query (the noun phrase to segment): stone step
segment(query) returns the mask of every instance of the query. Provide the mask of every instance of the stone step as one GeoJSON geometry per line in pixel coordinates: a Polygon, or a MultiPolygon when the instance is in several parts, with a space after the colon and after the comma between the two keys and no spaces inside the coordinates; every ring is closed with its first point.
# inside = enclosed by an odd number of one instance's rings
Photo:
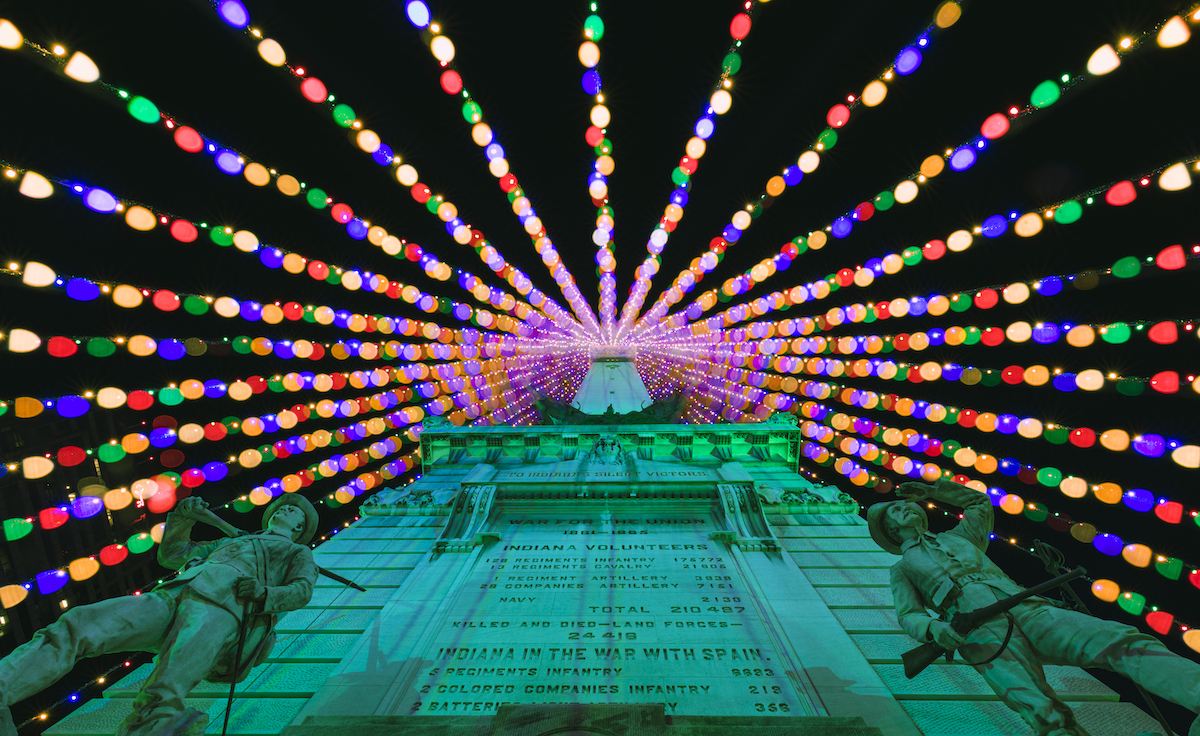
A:
{"type": "MultiPolygon", "coordinates": [[[[308,698],[333,672],[336,667],[335,663],[315,663],[299,664],[287,663],[262,665],[254,669],[246,681],[238,684],[235,698],[308,698]]],[[[141,688],[153,669],[153,665],[147,664],[138,668],[105,691],[104,698],[133,698],[141,688]]],[[[226,698],[229,692],[229,684],[202,681],[188,696],[194,698],[226,698]]]]}
{"type": "Polygon", "coordinates": [[[305,633],[287,634],[280,634],[271,656],[265,661],[269,663],[282,662],[307,662],[311,663],[338,662],[349,653],[354,644],[360,637],[360,633],[327,633],[310,631],[305,633]]]}
{"type": "MultiPolygon", "coordinates": [[[[998,701],[998,697],[974,668],[967,664],[942,664],[930,665],[913,679],[906,679],[902,665],[874,665],[874,669],[897,700],[963,700],[998,701]]],[[[1118,702],[1120,695],[1083,670],[1076,667],[1052,665],[1044,667],[1047,682],[1065,702],[1085,701],[1118,702]]]]}
{"type": "Polygon", "coordinates": [[[878,546],[869,538],[808,538],[787,536],[781,538],[780,542],[784,549],[794,552],[816,552],[829,551],[852,552],[879,552],[878,546]]]}
{"type": "Polygon", "coordinates": [[[335,538],[322,544],[316,556],[331,554],[347,554],[354,553],[361,554],[372,553],[379,554],[388,553],[423,552],[429,549],[439,535],[430,529],[421,539],[347,539],[343,541],[335,538]]]}
{"type": "Polygon", "coordinates": [[[894,600],[890,587],[879,586],[873,587],[830,587],[816,586],[817,592],[831,609],[846,608],[877,609],[881,608],[894,609],[894,600]]]}
{"type": "MultiPolygon", "coordinates": [[[[230,719],[228,733],[240,736],[277,736],[283,726],[294,719],[309,698],[243,698],[235,700],[230,719]]],[[[132,710],[131,698],[95,698],[43,732],[48,736],[112,736],[132,710]]],[[[209,714],[209,720],[205,734],[221,734],[226,704],[225,698],[189,698],[185,700],[185,706],[209,714]]]]}
{"type": "Polygon", "coordinates": [[[896,556],[880,551],[839,551],[837,552],[790,552],[791,556],[800,568],[878,568],[883,569],[885,573],[896,561],[896,556]]]}
{"type": "Polygon", "coordinates": [[[840,608],[831,610],[848,634],[866,634],[902,632],[894,608],[840,608]]]}
{"type": "Polygon", "coordinates": [[[358,633],[364,631],[378,614],[379,608],[334,608],[330,609],[314,608],[306,608],[286,614],[280,618],[275,630],[278,635],[302,633],[311,630],[316,630],[322,633],[358,633]]]}
{"type": "Polygon", "coordinates": [[[856,526],[865,526],[865,520],[855,514],[798,514],[794,513],[785,515],[779,514],[773,514],[767,517],[769,524],[810,526],[821,527],[856,526]]]}
{"type": "Polygon", "coordinates": [[[315,564],[340,574],[344,577],[353,577],[344,570],[404,569],[410,570],[416,567],[427,554],[423,552],[404,554],[347,553],[322,552],[319,547],[314,555],[315,564]]]}
{"type": "Polygon", "coordinates": [[[848,587],[871,586],[882,586],[890,588],[889,569],[885,568],[811,568],[801,570],[806,578],[815,586],[844,586],[848,587]]]}
{"type": "Polygon", "coordinates": [[[311,716],[283,730],[282,736],[326,736],[330,733],[352,732],[357,736],[502,736],[546,734],[608,734],[615,736],[886,736],[879,728],[867,726],[861,717],[785,717],[755,716],[733,717],[663,716],[661,703],[656,714],[649,712],[655,705],[584,704],[575,706],[548,704],[514,704],[502,706],[494,717],[469,716],[311,716]]]}
{"type": "Polygon", "coordinates": [[[343,586],[339,588],[320,587],[314,589],[311,601],[305,608],[380,608],[388,602],[398,588],[394,587],[385,587],[369,588],[364,592],[343,586]]]}
{"type": "MultiPolygon", "coordinates": [[[[1030,736],[1032,729],[1014,712],[1001,703],[974,702],[914,701],[902,701],[903,707],[926,736],[1030,736]]],[[[1093,736],[1128,736],[1148,732],[1161,732],[1161,726],[1150,716],[1131,703],[1113,702],[1086,702],[1071,705],[1079,724],[1093,736]]]]}
{"type": "Polygon", "coordinates": [[[871,538],[867,527],[854,525],[825,527],[817,526],[792,525],[787,523],[788,517],[769,517],[769,519],[780,519],[780,522],[772,522],[774,533],[780,537],[796,537],[826,539],[837,538],[871,538]]]}
{"type": "Polygon", "coordinates": [[[359,521],[355,522],[355,526],[370,527],[387,527],[410,526],[443,527],[447,520],[447,515],[443,513],[420,515],[413,514],[401,516],[385,515],[377,516],[365,515],[359,521]]]}
{"type": "MultiPolygon", "coordinates": [[[[392,588],[399,587],[407,576],[411,573],[411,569],[389,569],[347,570],[345,574],[336,569],[332,569],[327,567],[330,571],[347,578],[363,587],[388,587],[392,588]]],[[[329,588],[342,589],[346,587],[344,583],[339,582],[319,574],[315,588],[329,588]]]]}

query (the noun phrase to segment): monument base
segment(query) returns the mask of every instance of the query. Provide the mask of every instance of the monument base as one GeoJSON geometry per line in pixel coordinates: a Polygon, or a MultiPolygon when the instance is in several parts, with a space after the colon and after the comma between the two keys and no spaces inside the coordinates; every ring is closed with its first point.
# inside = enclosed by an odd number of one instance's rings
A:
{"type": "Polygon", "coordinates": [[[325,736],[332,732],[350,732],[360,736],[507,736],[884,736],[880,729],[867,726],[861,717],[666,716],[663,703],[647,704],[507,704],[500,707],[495,716],[309,716],[300,724],[285,728],[280,736],[325,736]]]}

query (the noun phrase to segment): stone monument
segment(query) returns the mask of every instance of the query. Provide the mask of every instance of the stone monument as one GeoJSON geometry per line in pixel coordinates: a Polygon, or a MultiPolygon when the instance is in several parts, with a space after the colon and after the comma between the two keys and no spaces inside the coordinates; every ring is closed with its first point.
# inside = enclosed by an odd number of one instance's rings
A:
{"type": "MultiPolygon", "coordinates": [[[[365,594],[321,578],[309,606],[280,620],[276,650],[240,687],[230,722],[230,733],[305,736],[331,733],[473,735],[799,734],[913,736],[988,736],[1030,733],[969,666],[937,663],[913,680],[904,679],[900,656],[912,643],[896,621],[887,570],[896,559],[873,543],[857,503],[836,488],[801,476],[801,430],[789,416],[760,424],[695,426],[646,422],[645,390],[628,355],[596,356],[586,390],[573,404],[610,417],[605,423],[558,423],[532,427],[454,427],[430,423],[421,436],[423,475],[409,487],[379,492],[362,506],[363,518],[314,550],[317,564],[356,581],[365,594]]],[[[1156,731],[1155,721],[1077,668],[1049,667],[1046,675],[1094,736],[1156,731]]],[[[143,668],[51,729],[53,735],[112,733],[148,668],[143,668]]],[[[224,692],[202,687],[190,703],[220,721],[224,692]]]]}

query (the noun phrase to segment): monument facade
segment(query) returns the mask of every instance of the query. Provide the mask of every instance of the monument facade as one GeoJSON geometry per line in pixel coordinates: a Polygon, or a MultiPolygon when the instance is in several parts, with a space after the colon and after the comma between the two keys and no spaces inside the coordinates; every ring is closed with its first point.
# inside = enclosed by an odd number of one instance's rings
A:
{"type": "MultiPolygon", "coordinates": [[[[801,475],[801,428],[786,416],[760,424],[693,426],[674,424],[566,424],[526,427],[456,427],[428,422],[421,437],[422,475],[408,487],[381,491],[362,505],[363,518],[314,550],[316,563],[366,587],[365,594],[321,578],[310,606],[280,620],[276,650],[239,689],[230,722],[230,733],[307,735],[325,732],[475,734],[609,734],[774,733],[956,736],[1030,733],[972,669],[959,663],[933,665],[913,681],[904,679],[899,655],[913,644],[896,622],[887,574],[895,558],[872,543],[858,504],[846,493],[801,475]]],[[[1049,667],[1048,678],[1094,736],[1155,731],[1156,722],[1078,668],[1049,667]]],[[[52,734],[111,733],[148,669],[144,668],[51,729],[52,734]]],[[[189,702],[219,724],[225,704],[220,688],[202,685],[189,702]]],[[[599,392],[629,377],[593,382],[599,392]]]]}

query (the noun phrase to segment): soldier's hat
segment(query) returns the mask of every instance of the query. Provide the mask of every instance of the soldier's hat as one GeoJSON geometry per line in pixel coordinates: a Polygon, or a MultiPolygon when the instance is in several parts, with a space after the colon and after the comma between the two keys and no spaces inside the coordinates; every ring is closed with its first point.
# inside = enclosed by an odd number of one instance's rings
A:
{"type": "MultiPolygon", "coordinates": [[[[905,503],[904,499],[876,503],[867,510],[867,521],[870,534],[874,542],[888,552],[895,555],[902,555],[901,547],[886,531],[884,525],[887,510],[893,503],[905,503]]],[[[928,519],[925,510],[917,504],[920,515],[924,518],[926,529],[928,526],[928,519]]]]}
{"type": "Polygon", "coordinates": [[[265,507],[263,517],[263,526],[266,527],[272,515],[280,508],[285,505],[292,505],[301,509],[305,515],[305,522],[303,530],[294,541],[299,544],[307,545],[315,535],[319,524],[319,515],[310,501],[299,493],[284,493],[265,507]]]}

